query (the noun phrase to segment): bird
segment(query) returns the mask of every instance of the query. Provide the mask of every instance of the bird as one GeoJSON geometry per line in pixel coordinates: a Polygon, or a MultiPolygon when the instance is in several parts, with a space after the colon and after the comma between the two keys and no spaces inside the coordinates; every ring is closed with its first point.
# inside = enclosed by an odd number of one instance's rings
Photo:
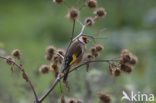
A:
{"type": "Polygon", "coordinates": [[[65,57],[64,67],[63,71],[64,75],[63,82],[66,83],[70,68],[73,66],[75,66],[79,64],[82,60],[83,58],[84,53],[85,55],[86,49],[86,44],[90,41],[86,38],[88,37],[82,36],[80,37],[71,43],[71,45],[70,45],[65,57]]]}

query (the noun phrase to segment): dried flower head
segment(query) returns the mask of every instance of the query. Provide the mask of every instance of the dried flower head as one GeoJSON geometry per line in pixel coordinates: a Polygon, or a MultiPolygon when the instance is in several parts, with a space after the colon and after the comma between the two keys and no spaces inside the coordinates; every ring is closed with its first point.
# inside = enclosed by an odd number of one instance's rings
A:
{"type": "Polygon", "coordinates": [[[48,61],[51,61],[53,56],[50,54],[46,54],[45,57],[48,61]]]}
{"type": "Polygon", "coordinates": [[[104,8],[101,7],[97,9],[94,13],[95,14],[99,17],[105,17],[107,13],[104,8]]]}
{"type": "Polygon", "coordinates": [[[96,49],[97,48],[93,46],[93,48],[92,46],[90,50],[91,52],[93,54],[97,53],[96,49]]]}
{"type": "Polygon", "coordinates": [[[102,103],[111,103],[111,99],[110,96],[106,95],[108,94],[103,93],[99,93],[98,95],[100,100],[101,100],[102,103]]]}
{"type": "Polygon", "coordinates": [[[59,70],[58,66],[55,62],[54,64],[51,64],[51,71],[54,71],[55,75],[55,77],[57,77],[59,70]]]}
{"type": "Polygon", "coordinates": [[[68,103],[77,103],[77,100],[74,98],[69,98],[68,101],[68,103]]]}
{"type": "Polygon", "coordinates": [[[42,65],[39,70],[39,72],[44,74],[49,72],[50,69],[48,65],[42,65]]]}
{"type": "Polygon", "coordinates": [[[126,49],[124,49],[123,51],[122,49],[121,56],[121,64],[123,64],[127,63],[133,65],[135,65],[137,62],[138,61],[136,56],[134,55],[126,49]]]}
{"type": "Polygon", "coordinates": [[[58,63],[60,59],[61,58],[57,55],[54,55],[53,57],[53,61],[54,63],[58,63]]]}
{"type": "Polygon", "coordinates": [[[138,59],[134,54],[133,57],[131,59],[130,64],[133,65],[137,64],[138,60],[138,59]]]}
{"type": "Polygon", "coordinates": [[[65,55],[65,51],[62,49],[58,49],[57,52],[63,56],[65,55]]]}
{"type": "Polygon", "coordinates": [[[51,63],[51,68],[56,72],[58,72],[58,68],[59,69],[57,64],[53,63],[52,65],[51,63]]]}
{"type": "Polygon", "coordinates": [[[114,74],[116,77],[120,76],[121,72],[120,69],[116,68],[118,69],[115,69],[114,74]]]}
{"type": "Polygon", "coordinates": [[[87,55],[86,53],[86,58],[89,60],[93,60],[94,58],[94,56],[92,54],[88,53],[87,55]]]}
{"type": "Polygon", "coordinates": [[[99,52],[103,50],[105,48],[100,44],[96,44],[95,47],[96,47],[96,51],[99,52]]]}
{"type": "Polygon", "coordinates": [[[89,8],[96,8],[97,5],[97,1],[95,0],[87,0],[87,2],[86,3],[89,8]]]}
{"type": "Polygon", "coordinates": [[[68,13],[67,17],[73,20],[75,20],[79,15],[79,10],[75,8],[70,8],[68,12],[68,13]]]}
{"type": "Polygon", "coordinates": [[[132,67],[130,65],[126,64],[121,64],[120,69],[125,72],[130,73],[132,72],[132,67]]]}
{"type": "Polygon", "coordinates": [[[85,20],[85,24],[88,26],[92,26],[94,23],[94,19],[91,17],[87,17],[85,20]]]}
{"type": "Polygon", "coordinates": [[[99,57],[100,54],[97,52],[96,51],[93,55],[96,57],[99,57]]]}
{"type": "Polygon", "coordinates": [[[16,58],[19,59],[20,59],[21,55],[21,53],[19,49],[16,49],[12,51],[11,55],[16,58]]]}
{"type": "Polygon", "coordinates": [[[63,2],[65,0],[53,0],[53,2],[59,4],[63,2]]]}
{"type": "Polygon", "coordinates": [[[48,46],[46,49],[47,54],[50,54],[52,57],[54,55],[55,51],[56,50],[54,46],[48,46]]]}
{"type": "Polygon", "coordinates": [[[13,60],[13,58],[9,56],[7,56],[6,59],[6,63],[9,65],[11,65],[13,60]]]}

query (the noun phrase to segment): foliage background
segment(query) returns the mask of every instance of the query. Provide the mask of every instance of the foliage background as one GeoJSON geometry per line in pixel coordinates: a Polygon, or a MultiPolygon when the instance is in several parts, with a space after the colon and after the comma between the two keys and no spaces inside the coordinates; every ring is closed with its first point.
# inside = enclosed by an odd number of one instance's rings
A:
{"type": "MultiPolygon", "coordinates": [[[[114,103],[121,103],[120,99],[122,96],[122,90],[132,91],[140,91],[144,93],[154,93],[156,96],[156,84],[155,80],[156,76],[155,62],[156,58],[156,45],[156,0],[99,0],[99,6],[103,6],[106,10],[108,14],[106,18],[98,21],[93,27],[87,28],[86,33],[91,34],[95,33],[103,29],[105,30],[99,34],[107,38],[103,40],[98,40],[98,42],[104,45],[105,49],[100,57],[103,58],[110,58],[117,57],[123,48],[127,48],[139,57],[139,62],[132,74],[128,75],[124,73],[118,78],[109,75],[108,70],[108,64],[95,64],[91,70],[87,74],[83,68],[72,73],[69,79],[71,87],[71,92],[65,92],[66,97],[74,97],[82,99],[87,103],[98,103],[97,94],[100,90],[111,95],[114,103]]],[[[24,60],[24,66],[29,75],[32,80],[39,95],[40,96],[45,92],[53,81],[54,77],[52,73],[44,75],[38,73],[38,69],[41,64],[46,64],[50,63],[44,59],[45,51],[46,46],[50,45],[54,45],[59,48],[65,48],[69,39],[71,32],[72,22],[66,18],[66,14],[68,9],[64,6],[60,5],[56,5],[50,0],[0,0],[0,55],[8,55],[13,49],[18,48],[22,51],[23,56],[24,60]]],[[[18,70],[14,73],[11,73],[9,66],[4,63],[4,61],[0,60],[0,103],[31,103],[33,99],[32,92],[23,79],[20,79],[21,75],[18,70]]],[[[60,97],[60,90],[58,86],[52,94],[46,99],[44,103],[48,103],[57,102],[60,97]]],[[[80,20],[83,21],[85,17],[93,13],[88,11],[89,9],[86,8],[81,11],[81,15],[80,20]]],[[[66,0],[69,5],[75,4],[75,0],[66,0]]],[[[80,26],[77,22],[76,29],[76,35],[80,30],[80,26]]],[[[82,0],[77,5],[82,5],[82,0]]],[[[92,45],[93,43],[89,44],[92,45]]]]}

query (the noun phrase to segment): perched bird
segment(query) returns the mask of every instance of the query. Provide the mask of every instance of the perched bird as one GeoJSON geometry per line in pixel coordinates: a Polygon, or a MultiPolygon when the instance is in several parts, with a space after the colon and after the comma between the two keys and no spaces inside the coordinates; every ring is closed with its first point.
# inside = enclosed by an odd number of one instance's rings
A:
{"type": "Polygon", "coordinates": [[[70,67],[74,66],[78,64],[82,61],[83,56],[86,50],[86,45],[89,41],[85,36],[81,36],[81,37],[74,41],[70,46],[67,52],[67,54],[65,58],[64,71],[63,69],[64,74],[65,72],[63,82],[65,83],[67,79],[70,68],[70,67]]]}

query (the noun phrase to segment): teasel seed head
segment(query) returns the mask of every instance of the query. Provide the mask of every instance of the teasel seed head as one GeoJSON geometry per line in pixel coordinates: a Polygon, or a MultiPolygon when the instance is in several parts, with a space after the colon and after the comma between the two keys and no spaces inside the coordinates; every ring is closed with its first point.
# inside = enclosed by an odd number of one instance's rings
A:
{"type": "Polygon", "coordinates": [[[46,49],[47,54],[50,54],[52,57],[54,55],[56,48],[53,46],[48,46],[46,49]]]}
{"type": "Polygon", "coordinates": [[[99,57],[100,54],[97,52],[96,51],[93,55],[95,56],[95,58],[99,57]]]}
{"type": "Polygon", "coordinates": [[[89,60],[93,60],[94,58],[94,57],[91,53],[87,53],[86,56],[87,59],[89,60]]]}
{"type": "Polygon", "coordinates": [[[87,17],[85,20],[85,24],[87,24],[87,26],[92,26],[94,23],[94,19],[91,17],[87,17]]]}
{"type": "Polygon", "coordinates": [[[94,13],[95,14],[99,17],[104,17],[108,14],[107,13],[104,8],[101,7],[97,9],[94,13]]]}
{"type": "Polygon", "coordinates": [[[93,47],[95,46],[91,47],[90,52],[91,50],[91,54],[95,54],[97,52],[95,47],[93,47]]]}
{"type": "Polygon", "coordinates": [[[57,54],[53,56],[53,62],[57,64],[59,62],[60,58],[57,54]]]}
{"type": "Polygon", "coordinates": [[[39,72],[44,74],[49,72],[50,68],[48,65],[42,65],[39,70],[39,72]]]}
{"type": "Polygon", "coordinates": [[[97,5],[97,1],[95,0],[87,0],[87,2],[86,3],[89,8],[96,8],[97,5]]]}
{"type": "Polygon", "coordinates": [[[19,59],[21,58],[21,53],[19,49],[16,49],[12,51],[11,55],[16,58],[19,59]]]}
{"type": "Polygon", "coordinates": [[[13,64],[12,61],[14,61],[12,57],[11,56],[7,56],[6,58],[6,62],[8,65],[12,65],[13,64]]]}
{"type": "Polygon", "coordinates": [[[58,49],[57,52],[63,56],[65,55],[65,51],[62,49],[58,49]]]}
{"type": "Polygon", "coordinates": [[[131,68],[133,67],[127,64],[121,64],[120,69],[125,72],[130,73],[131,73],[133,69],[131,68]]]}
{"type": "Polygon", "coordinates": [[[51,61],[53,56],[50,54],[46,54],[45,57],[48,61],[51,61]]]}
{"type": "Polygon", "coordinates": [[[95,47],[96,47],[96,51],[99,52],[103,50],[105,48],[100,44],[96,44],[95,47]]]}
{"type": "Polygon", "coordinates": [[[98,95],[101,102],[104,103],[111,103],[111,99],[110,96],[106,95],[108,94],[103,93],[99,93],[98,95]]]}
{"type": "Polygon", "coordinates": [[[138,61],[138,59],[134,54],[133,57],[131,59],[130,64],[132,65],[136,65],[138,61]]]}
{"type": "Polygon", "coordinates": [[[79,10],[73,7],[74,8],[71,8],[69,9],[67,17],[73,20],[75,20],[79,15],[79,10]]]}
{"type": "Polygon", "coordinates": [[[57,64],[56,63],[52,63],[54,64],[51,64],[51,68],[54,72],[55,74],[55,76],[56,78],[59,72],[59,69],[57,64]]]}
{"type": "Polygon", "coordinates": [[[116,68],[114,72],[114,76],[118,77],[119,75],[120,77],[121,71],[121,70],[117,68],[116,68]]]}

